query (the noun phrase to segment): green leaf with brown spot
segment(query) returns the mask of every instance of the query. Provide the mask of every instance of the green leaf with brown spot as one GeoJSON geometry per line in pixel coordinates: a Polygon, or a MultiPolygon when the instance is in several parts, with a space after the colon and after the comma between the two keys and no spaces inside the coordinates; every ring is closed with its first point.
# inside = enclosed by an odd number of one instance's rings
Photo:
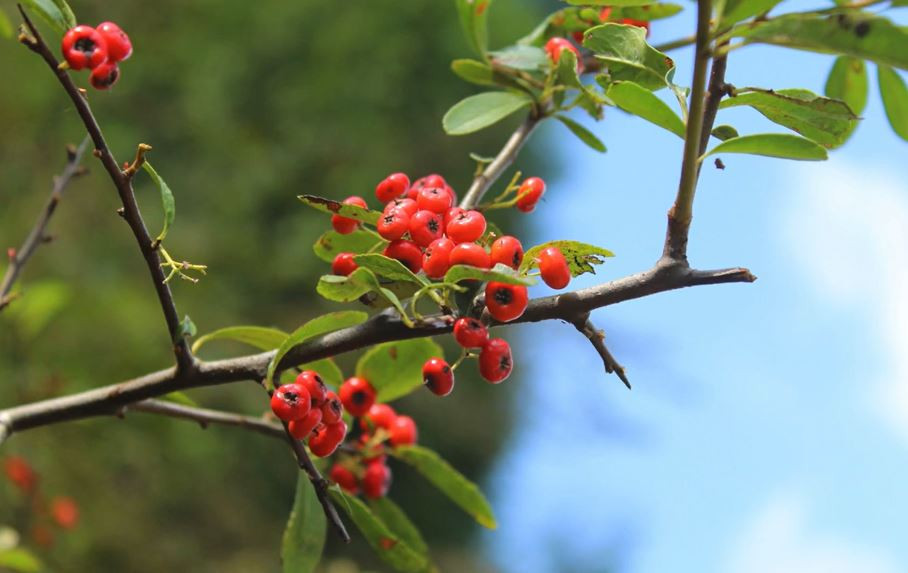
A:
{"type": "Polygon", "coordinates": [[[380,249],[388,242],[372,232],[363,229],[359,229],[347,234],[342,234],[332,230],[326,232],[313,244],[313,250],[318,258],[329,263],[340,253],[347,252],[358,254],[380,249]]]}

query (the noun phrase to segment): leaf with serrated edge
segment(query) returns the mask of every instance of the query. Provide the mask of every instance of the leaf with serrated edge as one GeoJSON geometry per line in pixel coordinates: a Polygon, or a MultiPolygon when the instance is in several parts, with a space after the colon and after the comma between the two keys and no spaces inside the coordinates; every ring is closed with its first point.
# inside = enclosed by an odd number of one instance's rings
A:
{"type": "Polygon", "coordinates": [[[325,541],[327,525],[325,516],[312,484],[304,472],[299,471],[294,502],[282,539],[281,556],[283,573],[307,573],[313,571],[320,561],[325,541]]]}
{"type": "Polygon", "coordinates": [[[538,267],[538,254],[544,249],[550,247],[556,247],[561,251],[565,258],[572,276],[576,277],[584,273],[596,273],[593,266],[604,263],[603,257],[614,257],[613,253],[606,249],[575,241],[561,240],[537,245],[526,251],[524,258],[519,270],[521,274],[528,272],[532,269],[538,267]]]}

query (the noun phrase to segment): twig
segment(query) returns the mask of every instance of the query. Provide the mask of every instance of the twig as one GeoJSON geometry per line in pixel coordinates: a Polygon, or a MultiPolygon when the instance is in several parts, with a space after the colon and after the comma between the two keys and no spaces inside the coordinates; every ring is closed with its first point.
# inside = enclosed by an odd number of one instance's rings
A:
{"type": "Polygon", "coordinates": [[[180,320],[173,297],[160,265],[160,261],[137,204],[130,175],[121,170],[115,158],[107,145],[99,125],[93,115],[86,97],[73,82],[66,70],[59,69],[57,60],[20,4],[18,8],[32,36],[20,35],[20,42],[37,54],[41,56],[54,73],[73,103],[95,146],[95,155],[100,159],[116,188],[123,206],[122,215],[129,225],[139,246],[151,276],[166,322],[178,367],[182,371],[190,371],[196,366],[188,344],[181,334],[180,320]]]}
{"type": "Polygon", "coordinates": [[[475,207],[489,188],[513,162],[524,144],[544,116],[533,110],[510,137],[496,156],[474,180],[461,202],[460,207],[464,209],[469,209],[475,207]]]}
{"type": "Polygon", "coordinates": [[[604,340],[605,336],[604,332],[595,328],[587,314],[578,318],[578,320],[572,322],[576,329],[582,334],[587,337],[603,361],[606,372],[616,374],[628,389],[631,389],[631,385],[625,373],[624,367],[616,360],[607,347],[604,340]]]}
{"type": "Polygon", "coordinates": [[[329,482],[324,478],[313,464],[301,442],[297,440],[290,434],[288,425],[284,423],[285,434],[297,458],[300,467],[308,476],[326,516],[344,542],[349,543],[351,539],[328,494],[329,482]]]}
{"type": "Polygon", "coordinates": [[[59,203],[66,187],[73,178],[84,172],[84,168],[80,167],[80,163],[91,139],[87,135],[77,149],[69,147],[67,151],[68,159],[66,166],[59,176],[55,177],[53,188],[43,209],[28,236],[10,259],[10,263],[0,283],[0,310],[6,307],[14,297],[9,294],[22,269],[26,264],[39,245],[45,242],[45,233],[47,226],[59,203]]]}
{"type": "Polygon", "coordinates": [[[283,440],[286,433],[280,424],[255,417],[241,415],[234,413],[195,407],[162,400],[148,399],[128,406],[128,411],[132,411],[148,413],[197,422],[202,428],[206,428],[210,424],[224,425],[243,428],[258,433],[283,440]]]}

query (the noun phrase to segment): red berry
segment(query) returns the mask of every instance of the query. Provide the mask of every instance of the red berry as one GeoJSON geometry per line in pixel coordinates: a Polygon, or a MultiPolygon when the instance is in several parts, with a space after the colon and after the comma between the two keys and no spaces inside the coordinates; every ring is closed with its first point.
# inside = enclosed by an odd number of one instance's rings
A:
{"type": "Polygon", "coordinates": [[[547,247],[540,252],[538,256],[538,263],[542,280],[550,287],[556,289],[561,289],[565,287],[569,284],[571,278],[571,274],[566,260],[560,249],[556,247],[547,247]]]}
{"type": "Polygon", "coordinates": [[[416,199],[415,195],[424,188],[429,187],[445,187],[447,184],[445,180],[441,175],[435,174],[431,174],[415,180],[411,187],[411,192],[415,192],[412,198],[416,199]]]}
{"type": "Polygon", "coordinates": [[[409,230],[410,224],[410,216],[406,211],[395,209],[385,214],[378,220],[376,227],[377,232],[385,239],[391,241],[399,239],[409,230]]]}
{"type": "Polygon", "coordinates": [[[382,461],[375,461],[368,464],[362,480],[362,487],[364,495],[368,498],[375,499],[385,496],[390,488],[392,477],[390,468],[382,461]]]}
{"type": "Polygon", "coordinates": [[[492,243],[490,251],[490,257],[492,266],[500,263],[508,266],[514,269],[518,269],[523,259],[524,253],[523,248],[519,240],[512,236],[501,236],[492,243]]]}
{"type": "Polygon", "coordinates": [[[454,218],[455,218],[466,211],[460,207],[452,207],[445,212],[444,219],[444,223],[446,228],[454,218]]]}
{"type": "Polygon", "coordinates": [[[108,60],[109,54],[107,44],[102,34],[94,28],[84,25],[79,25],[66,32],[62,40],[61,49],[64,58],[72,69],[79,70],[86,68],[93,69],[108,60]]]}
{"type": "Polygon", "coordinates": [[[321,407],[322,413],[322,422],[326,424],[332,424],[342,420],[343,412],[343,406],[341,401],[337,394],[332,391],[327,391],[326,398],[324,403],[321,407]]]}
{"type": "Polygon", "coordinates": [[[382,428],[389,430],[397,416],[393,408],[387,404],[382,403],[380,404],[373,404],[361,421],[361,428],[365,431],[376,428],[382,428]]]}
{"type": "Polygon", "coordinates": [[[393,173],[379,183],[376,188],[375,192],[376,196],[381,203],[386,203],[406,193],[410,185],[409,177],[403,173],[393,173]]]}
{"type": "MultiPolygon", "coordinates": [[[[359,221],[336,214],[332,215],[331,222],[335,231],[341,234],[351,234],[359,225],[359,221]]],[[[364,208],[369,207],[363,198],[356,196],[347,197],[343,202],[343,204],[355,205],[364,208]]]]}
{"type": "Polygon", "coordinates": [[[420,210],[428,210],[437,213],[444,213],[453,206],[453,196],[443,187],[424,187],[418,192],[417,199],[417,203],[420,210]]]}
{"type": "Polygon", "coordinates": [[[128,36],[117,24],[110,22],[103,22],[97,26],[97,31],[104,37],[108,49],[109,59],[114,62],[118,62],[128,59],[132,54],[133,48],[130,40],[128,36]]]}
{"type": "Polygon", "coordinates": [[[339,390],[340,399],[344,407],[352,416],[359,417],[366,414],[375,401],[376,392],[366,379],[355,377],[351,377],[342,384],[339,390]]]}
{"type": "Polygon", "coordinates": [[[78,521],[79,517],[79,510],[78,506],[74,500],[68,497],[56,497],[51,502],[51,514],[54,521],[59,526],[64,529],[70,529],[74,528],[78,521]]]}
{"type": "Polygon", "coordinates": [[[417,428],[414,420],[408,416],[397,416],[390,428],[390,443],[394,446],[411,445],[416,443],[418,434],[417,428]]]}
{"type": "Polygon", "coordinates": [[[347,276],[353,273],[358,267],[358,266],[354,260],[354,253],[348,252],[342,252],[335,257],[332,263],[332,272],[334,275],[347,276]]]}
{"type": "Polygon", "coordinates": [[[606,7],[602,9],[601,10],[599,14],[599,19],[601,23],[607,22],[609,18],[611,13],[611,7],[606,7]]]}
{"type": "Polygon", "coordinates": [[[544,194],[546,186],[543,180],[537,177],[532,177],[525,180],[520,186],[518,190],[518,196],[516,206],[521,212],[529,213],[533,211],[540,198],[544,194]]]}
{"type": "Polygon", "coordinates": [[[316,408],[321,407],[325,400],[328,392],[327,387],[319,374],[312,370],[305,370],[299,374],[294,382],[305,387],[309,393],[312,406],[316,408]]]}
{"type": "Polygon", "coordinates": [[[117,64],[111,61],[107,61],[100,64],[93,69],[89,77],[89,82],[95,89],[102,90],[106,90],[116,83],[119,78],[120,73],[117,64]]]}
{"type": "Polygon", "coordinates": [[[454,216],[446,227],[446,235],[456,243],[472,242],[477,240],[485,233],[486,227],[486,222],[485,217],[479,211],[471,210],[464,211],[454,216]]]}
{"type": "Polygon", "coordinates": [[[572,36],[575,42],[579,44],[582,44],[584,37],[584,32],[579,30],[571,33],[572,36]]]}
{"type": "Polygon", "coordinates": [[[447,184],[446,183],[444,187],[446,191],[447,191],[451,198],[451,203],[452,205],[456,205],[458,203],[458,199],[457,194],[453,188],[449,185],[447,184]]]}
{"type": "Polygon", "coordinates": [[[418,273],[422,266],[422,252],[419,246],[415,243],[411,241],[402,239],[393,241],[384,249],[383,254],[388,257],[400,261],[409,269],[414,273],[418,273]]]}
{"type": "Polygon", "coordinates": [[[410,219],[409,230],[411,238],[416,244],[422,247],[426,247],[434,241],[440,238],[444,235],[444,228],[442,216],[437,213],[426,210],[420,210],[410,219]]]}
{"type": "Polygon", "coordinates": [[[313,454],[319,457],[325,457],[332,454],[344,439],[347,431],[347,425],[342,421],[332,424],[319,424],[313,431],[313,433],[309,440],[309,447],[313,454]]]}
{"type": "Polygon", "coordinates": [[[290,433],[296,440],[305,440],[314,429],[317,426],[322,422],[323,411],[320,407],[313,407],[305,417],[297,420],[289,421],[288,428],[290,433]]]}
{"type": "Polygon", "coordinates": [[[455,381],[453,371],[447,362],[440,358],[430,358],[423,366],[422,372],[424,385],[433,393],[439,396],[445,396],[451,393],[453,389],[455,381]]]}
{"type": "Polygon", "coordinates": [[[335,463],[332,467],[329,474],[330,479],[339,485],[343,489],[352,495],[356,495],[359,491],[358,481],[355,475],[349,469],[342,465],[335,463]]]}
{"type": "Polygon", "coordinates": [[[559,62],[562,52],[566,49],[574,53],[577,57],[577,72],[581,73],[583,69],[582,59],[579,51],[571,42],[564,38],[557,37],[553,37],[545,44],[544,48],[552,62],[556,64],[559,62]]]}
{"type": "Polygon", "coordinates": [[[275,390],[271,398],[271,408],[276,417],[287,422],[305,417],[309,412],[311,408],[311,398],[306,388],[302,385],[293,383],[282,385],[275,390]]]}
{"type": "Polygon", "coordinates": [[[525,286],[508,284],[493,281],[488,283],[485,292],[485,304],[493,318],[500,322],[508,322],[519,318],[526,309],[528,302],[527,288],[525,286]]]}
{"type": "Polygon", "coordinates": [[[450,256],[451,252],[455,246],[454,242],[447,238],[443,237],[434,241],[427,247],[422,259],[422,267],[428,277],[435,279],[442,278],[450,267],[450,256]]]}
{"type": "Polygon", "coordinates": [[[492,383],[498,383],[506,379],[512,371],[513,362],[510,347],[506,341],[497,337],[496,339],[490,339],[482,349],[479,356],[479,364],[480,374],[488,381],[492,383]]]}
{"type": "Polygon", "coordinates": [[[489,255],[482,246],[474,243],[460,243],[451,250],[449,261],[451,266],[460,264],[469,265],[483,269],[487,269],[491,267],[489,255]]]}
{"type": "Polygon", "coordinates": [[[24,492],[28,492],[33,490],[37,484],[38,476],[27,461],[20,457],[14,456],[6,458],[4,462],[4,471],[11,482],[24,492]]]}
{"type": "Polygon", "coordinates": [[[457,320],[454,324],[453,332],[455,339],[459,345],[465,348],[482,348],[488,340],[488,331],[485,325],[480,321],[474,318],[469,317],[465,317],[457,320]]]}
{"type": "Polygon", "coordinates": [[[385,206],[383,213],[386,215],[392,211],[399,210],[405,212],[410,218],[417,212],[418,208],[416,201],[414,199],[404,198],[400,198],[398,199],[394,199],[385,206]]]}
{"type": "Polygon", "coordinates": [[[644,29],[646,33],[646,37],[649,37],[650,33],[650,22],[648,21],[639,20],[627,18],[625,18],[620,21],[621,24],[636,26],[644,29]]]}

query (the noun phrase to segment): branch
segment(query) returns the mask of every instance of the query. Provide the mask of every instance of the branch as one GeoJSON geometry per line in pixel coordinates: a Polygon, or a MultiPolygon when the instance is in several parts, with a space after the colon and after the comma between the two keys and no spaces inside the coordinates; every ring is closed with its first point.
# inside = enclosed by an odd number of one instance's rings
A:
{"type": "Polygon", "coordinates": [[[10,265],[7,269],[0,284],[0,310],[6,307],[15,297],[10,295],[10,291],[22,270],[38,246],[47,241],[45,233],[47,226],[59,203],[66,187],[73,178],[85,172],[84,168],[79,165],[90,140],[87,135],[78,148],[68,147],[67,152],[68,159],[65,167],[59,176],[55,177],[52,190],[44,207],[32,229],[22,244],[10,258],[10,265]]]}
{"type": "Polygon", "coordinates": [[[625,373],[625,369],[613,356],[605,344],[605,335],[603,331],[596,329],[590,320],[588,314],[584,317],[579,317],[577,321],[573,322],[576,329],[582,334],[587,337],[595,349],[602,359],[607,373],[615,373],[619,378],[630,391],[631,385],[625,373]]]}
{"type": "Polygon", "coordinates": [[[476,206],[489,188],[515,160],[520,150],[535,128],[544,117],[535,110],[533,110],[510,137],[496,156],[474,180],[460,204],[462,209],[470,209],[476,206]]]}
{"type": "Polygon", "coordinates": [[[285,432],[281,425],[258,417],[246,416],[234,413],[189,406],[163,400],[149,399],[130,405],[123,410],[148,413],[197,422],[205,430],[210,424],[223,425],[237,427],[268,436],[284,440],[285,432]]]}
{"type": "Polygon", "coordinates": [[[133,233],[148,267],[166,322],[179,370],[193,370],[195,364],[187,342],[181,334],[180,320],[170,288],[164,281],[165,277],[160,266],[160,261],[137,204],[130,175],[121,170],[115,158],[107,145],[100,128],[92,113],[86,97],[74,83],[67,72],[59,68],[59,63],[20,4],[19,10],[31,35],[24,34],[20,35],[20,42],[42,57],[57,78],[72,101],[95,146],[95,154],[101,161],[117,190],[123,206],[122,214],[133,233]]]}
{"type": "MultiPolygon", "coordinates": [[[[263,379],[275,351],[270,351],[231,359],[209,362],[200,361],[193,372],[179,371],[173,367],[120,383],[67,396],[45,400],[0,411],[0,438],[32,428],[91,417],[117,414],[124,406],[179,390],[218,385],[247,380],[257,381],[263,379]]],[[[532,300],[524,314],[510,324],[557,319],[572,322],[578,317],[595,309],[661,292],[699,285],[752,282],[757,279],[747,269],[739,268],[706,271],[694,270],[683,264],[662,259],[652,269],[588,288],[532,300]]],[[[287,353],[278,366],[282,369],[385,342],[446,334],[452,330],[451,322],[440,316],[429,317],[417,322],[413,328],[407,327],[392,308],[371,317],[362,324],[328,333],[300,344],[287,353]]]]}

